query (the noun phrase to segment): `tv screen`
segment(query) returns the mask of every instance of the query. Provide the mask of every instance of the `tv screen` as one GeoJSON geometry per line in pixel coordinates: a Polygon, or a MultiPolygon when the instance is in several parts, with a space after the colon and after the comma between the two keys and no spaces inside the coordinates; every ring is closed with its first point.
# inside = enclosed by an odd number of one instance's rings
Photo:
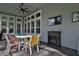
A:
{"type": "Polygon", "coordinates": [[[50,26],[55,24],[55,19],[53,18],[51,19],[49,19],[48,22],[50,26]]]}
{"type": "Polygon", "coordinates": [[[51,27],[53,25],[57,25],[61,24],[62,17],[60,16],[54,16],[56,17],[51,17],[48,19],[48,23],[51,27]]]}

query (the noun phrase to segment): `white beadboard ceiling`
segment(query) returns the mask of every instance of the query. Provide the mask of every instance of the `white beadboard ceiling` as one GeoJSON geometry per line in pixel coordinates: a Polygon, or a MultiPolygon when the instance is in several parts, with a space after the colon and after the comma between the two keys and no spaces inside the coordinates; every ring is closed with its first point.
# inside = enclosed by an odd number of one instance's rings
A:
{"type": "MultiPolygon", "coordinates": [[[[20,4],[21,3],[0,3],[0,13],[9,14],[19,16],[23,17],[29,15],[27,13],[25,14],[20,13],[22,12],[18,13],[20,11],[14,8],[17,7],[17,9],[20,4]]],[[[46,5],[46,3],[24,3],[24,7],[30,8],[28,9],[32,11],[32,12],[36,11],[36,10],[41,8],[42,7],[46,5]]]]}

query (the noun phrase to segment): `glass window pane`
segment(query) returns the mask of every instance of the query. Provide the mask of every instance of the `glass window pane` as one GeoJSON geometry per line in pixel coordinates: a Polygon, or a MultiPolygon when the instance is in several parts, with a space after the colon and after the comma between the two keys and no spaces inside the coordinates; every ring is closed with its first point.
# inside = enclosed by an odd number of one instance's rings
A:
{"type": "Polygon", "coordinates": [[[28,29],[26,29],[26,33],[28,33],[28,29]]]}
{"type": "Polygon", "coordinates": [[[34,33],[34,29],[35,28],[31,29],[31,33],[34,33]]]}
{"type": "Polygon", "coordinates": [[[27,19],[24,20],[27,21],[27,19]]]}
{"type": "Polygon", "coordinates": [[[30,33],[30,22],[28,22],[28,33],[30,33]]]}
{"type": "Polygon", "coordinates": [[[32,14],[31,19],[34,19],[34,15],[33,16],[32,14]]]}
{"type": "Polygon", "coordinates": [[[30,22],[28,22],[28,29],[30,29],[30,22]]]}
{"type": "Polygon", "coordinates": [[[1,26],[6,26],[7,24],[7,22],[3,21],[2,20],[1,26]]]}
{"type": "Polygon", "coordinates": [[[38,13],[37,12],[36,17],[39,17],[40,15],[40,13],[38,13]]]}
{"type": "Polygon", "coordinates": [[[28,33],[30,33],[30,29],[28,29],[28,33]]]}
{"type": "Polygon", "coordinates": [[[36,28],[36,33],[40,33],[40,28],[36,28]]]}
{"type": "Polygon", "coordinates": [[[25,30],[26,28],[26,22],[25,24],[25,30]]]}
{"type": "Polygon", "coordinates": [[[9,28],[13,28],[14,24],[15,23],[10,22],[9,24],[9,28]]]}
{"type": "Polygon", "coordinates": [[[13,33],[13,29],[9,29],[9,33],[13,33]]]}
{"type": "Polygon", "coordinates": [[[34,21],[32,21],[31,24],[31,33],[34,33],[34,21]]]}
{"type": "Polygon", "coordinates": [[[31,22],[31,27],[34,28],[34,21],[31,22]]]}
{"type": "Polygon", "coordinates": [[[27,31],[26,30],[26,26],[27,24],[25,22],[25,34],[27,31]]]}
{"type": "Polygon", "coordinates": [[[7,16],[3,16],[0,18],[4,19],[7,19],[7,16]]]}
{"type": "Polygon", "coordinates": [[[25,28],[25,32],[26,34],[26,30],[25,28]]]}
{"type": "Polygon", "coordinates": [[[30,20],[30,17],[28,17],[28,20],[30,20]]]}
{"type": "Polygon", "coordinates": [[[38,20],[36,20],[36,27],[40,27],[40,19],[38,20]]]}
{"type": "Polygon", "coordinates": [[[17,24],[17,33],[20,34],[21,30],[21,25],[19,24],[17,24]]]}
{"type": "Polygon", "coordinates": [[[11,20],[9,21],[14,21],[14,18],[12,17],[8,18],[11,20]]]}
{"type": "Polygon", "coordinates": [[[17,19],[17,21],[21,22],[21,19],[17,19]]]}
{"type": "Polygon", "coordinates": [[[3,33],[6,33],[6,28],[3,28],[1,29],[3,33]]]}
{"type": "Polygon", "coordinates": [[[14,23],[10,22],[9,23],[9,33],[13,33],[13,29],[14,23]]]}

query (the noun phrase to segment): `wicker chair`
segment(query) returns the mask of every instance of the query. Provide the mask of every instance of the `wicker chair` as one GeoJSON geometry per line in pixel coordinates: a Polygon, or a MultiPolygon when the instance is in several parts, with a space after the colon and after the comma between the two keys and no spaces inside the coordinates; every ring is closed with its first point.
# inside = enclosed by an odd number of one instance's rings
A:
{"type": "Polygon", "coordinates": [[[39,35],[33,35],[25,39],[24,40],[25,46],[27,51],[27,48],[31,49],[30,50],[30,55],[32,55],[32,47],[36,46],[37,48],[37,52],[39,52],[39,35]]]}
{"type": "Polygon", "coordinates": [[[8,54],[13,52],[17,50],[19,47],[18,46],[18,42],[14,34],[5,34],[5,37],[7,41],[6,53],[8,54]]]}

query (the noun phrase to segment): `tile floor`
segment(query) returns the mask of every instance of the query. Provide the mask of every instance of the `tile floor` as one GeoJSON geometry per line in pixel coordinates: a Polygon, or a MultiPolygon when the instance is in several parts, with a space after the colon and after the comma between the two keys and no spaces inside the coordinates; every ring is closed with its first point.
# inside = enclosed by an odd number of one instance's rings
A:
{"type": "MultiPolygon", "coordinates": [[[[42,44],[42,42],[40,46],[40,50],[41,51],[37,52],[35,47],[33,50],[33,54],[31,56],[73,56],[78,56],[77,51],[75,51],[75,50],[63,47],[58,47],[47,44],[42,44]]],[[[14,53],[7,55],[6,55],[5,51],[5,47],[4,45],[6,44],[2,45],[4,44],[2,42],[1,46],[4,46],[4,48],[2,50],[0,47],[0,56],[9,56],[13,55],[11,56],[29,56],[29,49],[28,51],[22,50],[18,52],[18,51],[14,53]]]]}

